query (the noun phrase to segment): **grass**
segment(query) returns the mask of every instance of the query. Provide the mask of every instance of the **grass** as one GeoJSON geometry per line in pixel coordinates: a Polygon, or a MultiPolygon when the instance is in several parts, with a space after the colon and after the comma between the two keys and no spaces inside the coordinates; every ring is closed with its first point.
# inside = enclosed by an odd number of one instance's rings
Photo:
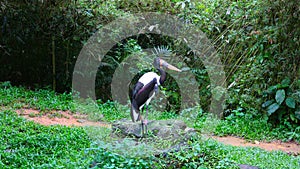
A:
{"type": "MultiPolygon", "coordinates": [[[[119,140],[113,140],[111,136],[111,129],[104,128],[90,127],[43,126],[26,120],[18,116],[13,110],[23,107],[44,110],[72,110],[76,111],[81,110],[81,113],[89,114],[91,119],[97,119],[101,117],[101,120],[111,122],[118,119],[129,118],[129,109],[116,103],[112,102],[103,103],[99,102],[88,102],[85,104],[80,104],[72,101],[71,94],[59,94],[46,90],[39,90],[31,91],[21,87],[14,87],[7,83],[0,83],[0,103],[1,107],[0,114],[0,168],[111,168],[226,168],[238,168],[237,164],[247,164],[261,167],[262,168],[299,168],[300,157],[290,156],[281,152],[269,152],[256,148],[235,147],[221,144],[213,140],[197,137],[193,137],[188,143],[187,148],[174,153],[163,154],[165,156],[155,156],[146,150],[154,144],[141,144],[140,146],[132,145],[131,139],[119,140]],[[34,98],[36,100],[33,105],[34,98]]],[[[217,120],[202,112],[201,108],[197,107],[183,111],[180,115],[169,112],[155,112],[149,111],[149,118],[154,119],[168,119],[172,118],[185,120],[190,127],[195,127],[203,133],[210,133],[214,132],[220,135],[234,134],[242,136],[249,139],[263,139],[280,138],[285,137],[279,131],[271,128],[264,118],[259,118],[254,120],[247,116],[240,116],[228,117],[227,120],[217,120]]],[[[165,147],[172,143],[164,141],[159,142],[160,146],[165,147]]]]}
{"type": "Polygon", "coordinates": [[[43,111],[48,110],[69,110],[74,112],[76,109],[75,110],[75,105],[72,101],[72,95],[68,93],[59,94],[59,95],[54,92],[50,90],[39,89],[37,90],[31,91],[33,90],[27,90],[23,87],[14,87],[8,82],[2,82],[4,83],[0,83],[0,106],[5,106],[17,109],[18,108],[26,107],[27,108],[31,108],[43,111]]]}

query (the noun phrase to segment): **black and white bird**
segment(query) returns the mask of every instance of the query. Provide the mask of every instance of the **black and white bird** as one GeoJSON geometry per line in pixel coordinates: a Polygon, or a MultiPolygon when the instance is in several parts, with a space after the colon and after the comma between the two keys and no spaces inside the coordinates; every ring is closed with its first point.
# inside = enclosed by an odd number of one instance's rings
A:
{"type": "Polygon", "coordinates": [[[170,55],[170,51],[166,48],[159,48],[155,49],[157,57],[154,60],[153,64],[155,68],[159,71],[160,75],[160,77],[157,73],[153,72],[149,72],[140,77],[138,81],[135,85],[132,93],[131,106],[131,117],[133,122],[141,121],[141,134],[142,136],[147,133],[147,124],[148,106],[150,102],[158,91],[158,86],[163,84],[165,82],[166,78],[166,72],[162,68],[166,68],[180,72],[181,72],[181,70],[171,65],[162,59],[161,58],[161,57],[170,55]],[[145,107],[146,109],[146,113],[143,119],[141,112],[145,107]]]}

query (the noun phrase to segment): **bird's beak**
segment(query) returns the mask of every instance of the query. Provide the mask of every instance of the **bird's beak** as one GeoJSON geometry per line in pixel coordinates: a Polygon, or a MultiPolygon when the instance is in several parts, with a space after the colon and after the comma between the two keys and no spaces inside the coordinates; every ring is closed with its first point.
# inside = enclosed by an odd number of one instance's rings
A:
{"type": "Polygon", "coordinates": [[[183,71],[179,69],[172,65],[161,59],[160,60],[160,66],[163,66],[171,70],[178,71],[176,72],[180,72],[183,71]]]}

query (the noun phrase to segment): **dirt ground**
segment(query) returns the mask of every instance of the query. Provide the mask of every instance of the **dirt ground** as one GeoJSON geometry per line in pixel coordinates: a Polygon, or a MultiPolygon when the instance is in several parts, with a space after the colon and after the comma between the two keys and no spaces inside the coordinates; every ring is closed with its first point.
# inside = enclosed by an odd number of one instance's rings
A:
{"type": "Polygon", "coordinates": [[[106,127],[110,127],[110,125],[105,123],[99,122],[95,122],[87,120],[87,116],[85,115],[79,114],[75,114],[68,111],[54,111],[48,112],[43,115],[38,115],[41,113],[37,110],[31,109],[19,109],[15,111],[19,114],[19,115],[24,117],[29,120],[31,120],[37,123],[48,126],[51,125],[55,125],[74,126],[93,126],[106,127]]]}
{"type": "Polygon", "coordinates": [[[254,141],[254,143],[249,142],[241,138],[230,136],[223,137],[215,136],[210,136],[214,139],[225,144],[229,145],[247,147],[258,147],[265,150],[270,151],[282,151],[287,153],[291,155],[300,155],[300,145],[294,142],[284,142],[280,141],[264,142],[254,141]]]}
{"type": "MultiPolygon", "coordinates": [[[[87,116],[80,114],[76,114],[66,111],[53,111],[45,113],[42,116],[38,110],[30,109],[19,109],[15,111],[20,115],[27,119],[43,125],[54,125],[77,126],[89,126],[110,127],[112,125],[101,122],[95,122],[87,120],[87,116]]],[[[292,155],[300,155],[300,145],[294,142],[288,142],[274,141],[269,143],[263,142],[254,141],[254,143],[248,142],[241,138],[230,136],[223,137],[215,136],[208,136],[218,141],[228,145],[248,147],[258,147],[265,150],[270,151],[282,151],[292,155]]]]}

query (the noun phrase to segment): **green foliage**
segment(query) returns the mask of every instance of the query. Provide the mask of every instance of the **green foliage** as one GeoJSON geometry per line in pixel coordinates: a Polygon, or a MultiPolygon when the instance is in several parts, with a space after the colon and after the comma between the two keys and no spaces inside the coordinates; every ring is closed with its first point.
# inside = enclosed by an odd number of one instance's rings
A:
{"type": "Polygon", "coordinates": [[[215,143],[217,142],[209,141],[195,140],[188,143],[191,147],[189,150],[188,148],[179,150],[178,152],[170,153],[165,157],[163,161],[164,163],[162,164],[163,168],[218,168],[222,169],[229,168],[238,168],[237,163],[236,165],[233,161],[226,157],[226,156],[222,149],[222,145],[215,143]]]}
{"type": "Polygon", "coordinates": [[[296,20],[300,13],[299,9],[292,6],[298,3],[295,1],[252,1],[246,2],[242,1],[229,3],[225,4],[221,2],[214,1],[215,4],[201,6],[205,9],[212,6],[219,5],[216,10],[223,10],[217,14],[224,16],[220,18],[216,17],[212,17],[217,24],[213,24],[213,26],[226,24],[218,29],[227,28],[221,33],[220,38],[216,38],[222,43],[217,42],[219,50],[224,51],[225,57],[223,62],[228,66],[226,71],[227,75],[227,81],[230,87],[228,92],[229,98],[227,101],[228,106],[225,112],[225,117],[237,110],[242,109],[244,113],[252,115],[254,117],[261,116],[263,111],[267,111],[271,118],[269,119],[273,124],[286,126],[292,132],[295,130],[299,122],[298,116],[297,105],[299,98],[294,98],[300,87],[296,84],[299,80],[299,42],[294,41],[299,39],[299,24],[296,20]],[[289,85],[285,87],[281,87],[266,96],[264,91],[270,89],[278,84],[280,84],[282,80],[287,78],[290,79],[289,85]],[[227,19],[226,16],[230,16],[229,22],[218,22],[227,19]],[[227,46],[228,49],[223,49],[227,46]]]}
{"type": "MultiPolygon", "coordinates": [[[[37,83],[42,86],[49,84],[52,78],[43,78],[52,71],[46,56],[52,56],[52,51],[50,47],[53,41],[51,37],[55,38],[55,52],[57,59],[57,71],[56,76],[59,87],[70,86],[72,71],[76,58],[82,46],[95,31],[120,16],[124,16],[130,13],[139,12],[163,12],[176,15],[183,21],[199,26],[213,42],[221,57],[227,74],[227,83],[237,83],[232,90],[238,90],[229,94],[235,101],[230,101],[230,108],[228,112],[239,107],[246,109],[260,109],[255,100],[261,102],[260,98],[261,92],[269,86],[278,83],[285,75],[296,81],[299,76],[299,24],[298,20],[299,12],[296,0],[287,2],[283,1],[243,1],[238,2],[217,0],[211,1],[191,1],[169,0],[164,2],[160,0],[150,1],[142,1],[138,0],[130,1],[103,1],[97,0],[91,2],[80,0],[75,2],[65,1],[50,2],[38,1],[27,2],[5,1],[1,4],[1,13],[7,21],[3,23],[3,28],[1,42],[1,53],[6,59],[7,64],[2,67],[3,73],[7,78],[16,82],[26,79],[30,84],[37,83]],[[14,22],[22,19],[22,24],[14,22]],[[18,60],[8,56],[18,56],[18,60]],[[245,96],[238,101],[237,96],[245,96]],[[32,64],[36,66],[27,66],[32,64]]],[[[110,65],[114,68],[134,49],[138,50],[159,45],[170,45],[192,69],[196,77],[200,87],[201,103],[204,109],[210,104],[209,79],[207,73],[201,72],[204,68],[200,59],[193,59],[193,52],[179,40],[173,40],[167,37],[150,35],[140,35],[120,42],[107,56],[111,61],[110,65]],[[113,57],[122,58],[117,60],[113,57]]],[[[105,101],[111,97],[108,89],[113,69],[105,68],[103,74],[98,76],[97,85],[97,93],[101,93],[100,98],[105,101]]],[[[178,103],[180,99],[177,91],[168,95],[172,103],[178,103]]],[[[293,101],[288,98],[288,104],[293,108],[293,101]]],[[[171,84],[166,87],[172,88],[171,84]]],[[[63,92],[64,89],[57,89],[63,92]]]]}
{"type": "Polygon", "coordinates": [[[16,113],[11,111],[0,111],[0,131],[1,129],[0,138],[1,143],[0,150],[0,167],[3,168],[72,168],[85,168],[89,162],[89,158],[84,156],[84,150],[90,146],[90,142],[84,130],[80,128],[72,128],[60,126],[55,126],[47,127],[36,124],[33,122],[29,122],[22,118],[18,117],[16,113]]]}
{"type": "Polygon", "coordinates": [[[104,115],[104,120],[107,121],[112,121],[119,120],[125,118],[129,118],[130,112],[129,113],[129,108],[118,104],[117,103],[108,101],[109,102],[107,102],[103,104],[98,104],[100,112],[104,115]]]}
{"type": "Polygon", "coordinates": [[[274,127],[269,121],[267,116],[253,116],[253,115],[241,112],[241,110],[237,110],[225,118],[225,120],[220,121],[214,129],[213,132],[218,135],[222,136],[231,135],[242,137],[248,140],[268,140],[266,141],[274,140],[278,140],[289,141],[294,140],[298,142],[300,141],[300,137],[299,130],[300,127],[294,126],[290,123],[286,122],[281,125],[274,127]]]}
{"type": "Polygon", "coordinates": [[[234,135],[242,137],[246,139],[253,140],[271,140],[276,138],[277,139],[284,139],[284,135],[281,133],[272,131],[272,127],[268,122],[266,118],[260,117],[254,117],[249,114],[246,114],[242,112],[236,111],[235,112],[226,117],[225,120],[220,122],[217,126],[214,133],[218,135],[234,135]]]}
{"type": "Polygon", "coordinates": [[[242,164],[248,164],[262,168],[282,169],[283,168],[287,169],[290,168],[299,168],[299,161],[298,163],[299,158],[294,158],[282,152],[277,151],[269,152],[263,151],[262,149],[256,148],[234,147],[232,146],[224,147],[222,145],[219,151],[224,153],[223,155],[227,158],[237,163],[242,164]]]}
{"type": "Polygon", "coordinates": [[[154,163],[150,158],[132,157],[128,157],[107,151],[107,150],[100,146],[101,147],[94,148],[90,148],[86,150],[87,154],[93,158],[93,161],[91,167],[100,168],[152,168],[154,163]]]}

